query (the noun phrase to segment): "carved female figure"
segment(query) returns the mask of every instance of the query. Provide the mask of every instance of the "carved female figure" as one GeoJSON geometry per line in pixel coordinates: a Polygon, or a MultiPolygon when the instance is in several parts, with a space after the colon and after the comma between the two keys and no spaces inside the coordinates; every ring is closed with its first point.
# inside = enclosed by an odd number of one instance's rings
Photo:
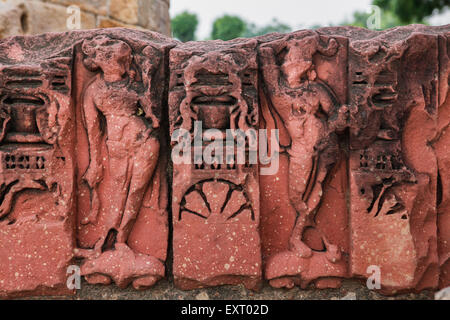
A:
{"type": "MultiPolygon", "coordinates": [[[[290,136],[291,144],[288,150],[289,156],[289,194],[290,202],[297,212],[296,222],[290,240],[290,249],[304,258],[312,256],[312,250],[302,240],[303,230],[312,223],[313,216],[320,202],[322,194],[322,184],[326,177],[329,167],[336,161],[332,151],[337,147],[333,132],[336,126],[344,125],[345,121],[342,117],[347,110],[344,106],[338,111],[337,99],[331,89],[324,83],[317,79],[313,58],[314,54],[318,52],[326,56],[333,56],[337,51],[338,43],[332,38],[326,46],[321,45],[317,36],[307,36],[302,39],[287,41],[287,52],[281,67],[276,63],[276,54],[272,48],[263,46],[260,50],[260,56],[262,60],[264,80],[272,101],[284,124],[290,136]],[[333,121],[326,121],[334,116],[333,121]]],[[[338,252],[324,237],[324,242],[330,252],[338,252]]]]}
{"type": "Polygon", "coordinates": [[[158,125],[155,117],[151,115],[147,118],[142,115],[143,109],[149,101],[145,94],[140,93],[140,83],[134,79],[135,73],[131,68],[133,56],[131,47],[123,41],[113,39],[103,36],[98,36],[90,40],[85,40],[82,46],[82,50],[85,55],[84,63],[87,68],[94,71],[100,70],[84,92],[83,105],[84,121],[88,136],[90,163],[83,177],[91,190],[91,213],[82,223],[97,223],[97,215],[101,209],[106,208],[102,222],[102,234],[95,246],[95,254],[116,243],[125,243],[141,207],[145,191],[156,167],[159,151],[159,141],[155,134],[155,129],[158,125]],[[104,177],[104,171],[101,147],[104,136],[106,141],[111,185],[109,190],[114,194],[109,195],[108,203],[101,203],[98,194],[98,188],[104,177]]]}

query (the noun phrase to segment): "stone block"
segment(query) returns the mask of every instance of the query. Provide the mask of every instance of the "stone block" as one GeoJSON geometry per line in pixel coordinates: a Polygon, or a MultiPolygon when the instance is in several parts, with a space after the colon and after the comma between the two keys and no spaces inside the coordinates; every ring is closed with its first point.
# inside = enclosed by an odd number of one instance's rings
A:
{"type": "Polygon", "coordinates": [[[166,35],[170,35],[170,21],[169,8],[168,4],[159,0],[151,0],[147,1],[140,1],[138,16],[139,25],[151,30],[158,31],[166,35]]]}
{"type": "Polygon", "coordinates": [[[108,13],[108,0],[88,0],[90,1],[82,0],[45,0],[43,1],[50,2],[68,7],[68,6],[75,5],[79,7],[82,11],[86,11],[97,15],[107,15],[108,13]]]}
{"type": "Polygon", "coordinates": [[[384,34],[370,40],[351,43],[349,76],[350,100],[354,103],[360,102],[356,118],[370,117],[371,121],[350,131],[350,190],[352,243],[351,264],[352,276],[369,276],[374,266],[379,269],[382,289],[391,292],[408,289],[422,290],[436,288],[439,280],[439,270],[437,244],[437,216],[436,209],[438,168],[435,152],[429,143],[436,136],[437,104],[438,100],[436,79],[439,69],[437,36],[425,34],[407,34],[403,37],[384,34]],[[418,67],[422,61],[430,61],[425,67],[418,67]],[[383,45],[388,41],[391,45],[383,45]]]}
{"type": "Polygon", "coordinates": [[[128,28],[132,29],[145,30],[142,27],[134,25],[130,25],[107,17],[100,16],[98,17],[97,18],[97,27],[100,28],[128,28]]]}
{"type": "MultiPolygon", "coordinates": [[[[172,206],[173,236],[173,271],[175,284],[183,289],[225,284],[243,284],[248,288],[257,289],[262,278],[259,226],[259,192],[257,163],[250,164],[248,157],[244,162],[237,161],[238,152],[228,153],[225,160],[225,138],[232,128],[248,134],[257,129],[258,114],[256,42],[251,40],[234,43],[198,46],[181,45],[170,51],[169,121],[172,138],[180,131],[183,135],[179,141],[172,140],[174,150],[186,145],[189,150],[184,152],[189,160],[184,163],[175,163],[173,167],[172,206]],[[211,148],[215,148],[215,156],[211,160],[206,155],[211,148]],[[204,141],[197,144],[191,137],[191,133],[204,141]]],[[[252,147],[251,137],[244,138],[244,144],[239,149],[245,151],[252,147]]],[[[237,148],[238,141],[233,139],[231,148],[237,148]]]]}
{"type": "Polygon", "coordinates": [[[1,120],[0,143],[0,196],[0,296],[13,297],[23,295],[74,293],[73,287],[67,285],[71,265],[77,266],[74,257],[81,260],[79,272],[88,282],[105,284],[114,281],[120,288],[131,284],[137,289],[148,288],[164,276],[168,241],[168,226],[167,205],[168,189],[166,181],[167,147],[161,134],[161,111],[165,87],[160,85],[165,74],[166,57],[172,41],[156,34],[148,34],[123,29],[112,31],[92,31],[72,33],[70,37],[54,33],[37,36],[25,42],[13,38],[0,42],[0,116],[1,120]],[[125,126],[127,130],[126,136],[120,133],[125,126]]]}
{"type": "Polygon", "coordinates": [[[168,233],[166,167],[167,150],[163,138],[165,128],[161,126],[162,106],[165,87],[160,85],[166,72],[165,61],[171,41],[154,34],[147,34],[122,30],[87,33],[81,45],[76,48],[76,59],[78,68],[77,89],[73,98],[80,102],[76,109],[78,119],[85,119],[77,123],[77,172],[78,212],[77,216],[78,242],[77,256],[84,258],[80,271],[89,283],[109,283],[113,280],[119,287],[127,287],[131,282],[136,289],[148,288],[164,276],[168,241],[168,233]]]}
{"type": "Polygon", "coordinates": [[[110,0],[109,5],[109,14],[111,17],[128,24],[138,24],[138,16],[140,8],[139,7],[139,0],[110,0]]]}
{"type": "Polygon", "coordinates": [[[74,110],[70,95],[72,84],[72,51],[55,47],[45,46],[36,54],[36,44],[46,43],[51,38],[44,36],[33,41],[19,44],[16,40],[4,40],[0,44],[2,54],[0,61],[0,99],[2,128],[0,135],[0,190],[1,194],[0,217],[0,296],[12,297],[27,294],[67,294],[72,292],[66,285],[68,267],[73,264],[74,233],[75,186],[74,147],[71,143],[75,137],[74,110]]]}
{"type": "Polygon", "coordinates": [[[259,90],[261,97],[262,128],[270,131],[279,130],[279,141],[268,141],[268,147],[274,152],[273,144],[280,153],[275,173],[260,176],[263,256],[266,277],[274,287],[291,287],[298,285],[305,288],[312,282],[318,287],[336,287],[340,280],[328,280],[347,277],[348,264],[345,254],[349,253],[347,234],[348,215],[345,196],[347,191],[346,180],[347,173],[345,155],[340,153],[337,133],[345,127],[345,120],[339,116],[346,100],[346,87],[345,83],[347,59],[347,39],[339,36],[324,36],[314,32],[304,31],[264,41],[259,50],[260,60],[264,86],[259,90]],[[332,227],[328,224],[331,219],[334,223],[332,227]]]}

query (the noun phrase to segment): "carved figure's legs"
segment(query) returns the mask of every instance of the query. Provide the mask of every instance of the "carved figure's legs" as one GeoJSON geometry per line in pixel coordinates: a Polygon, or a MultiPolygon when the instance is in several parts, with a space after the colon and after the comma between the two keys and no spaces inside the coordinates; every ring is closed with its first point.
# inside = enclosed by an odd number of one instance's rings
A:
{"type": "MultiPolygon", "coordinates": [[[[327,163],[324,161],[320,161],[320,157],[315,155],[303,155],[303,158],[296,157],[293,162],[291,156],[289,167],[289,194],[290,200],[297,212],[297,216],[296,220],[289,243],[290,250],[296,252],[301,256],[306,258],[312,256],[312,250],[302,240],[304,229],[312,224],[312,220],[320,203],[323,194],[322,185],[328,173],[327,163]]],[[[324,240],[327,245],[328,243],[326,240],[324,240]]]]}
{"type": "Polygon", "coordinates": [[[311,174],[313,167],[313,161],[311,155],[304,154],[297,157],[290,157],[289,166],[289,198],[291,203],[294,207],[298,213],[304,212],[307,210],[307,206],[304,200],[306,191],[311,178],[311,174]]]}
{"type": "MultiPolygon", "coordinates": [[[[77,249],[76,255],[85,258],[91,258],[99,256],[103,251],[105,246],[111,246],[115,243],[126,243],[140,209],[148,184],[152,177],[158,161],[159,153],[159,141],[154,138],[148,138],[143,144],[138,147],[135,153],[129,154],[129,146],[117,141],[107,141],[109,160],[110,175],[109,192],[115,195],[107,199],[102,205],[107,211],[102,220],[102,234],[96,243],[93,249],[77,249]]],[[[145,281],[152,282],[151,278],[145,281]]],[[[146,285],[143,283],[138,286],[146,285]]]]}
{"type": "Polygon", "coordinates": [[[310,209],[309,210],[304,198],[311,177],[311,173],[313,170],[313,161],[312,156],[305,154],[295,158],[291,157],[289,167],[289,196],[291,204],[293,205],[297,213],[297,217],[291,236],[289,244],[290,246],[290,250],[297,252],[303,257],[310,257],[312,254],[312,250],[302,241],[302,237],[304,229],[307,225],[307,221],[310,209]]]}
{"type": "Polygon", "coordinates": [[[101,235],[97,241],[93,249],[77,249],[77,255],[86,258],[91,258],[100,255],[107,242],[117,240],[110,238],[114,236],[114,229],[116,232],[121,220],[121,214],[124,209],[131,178],[131,165],[126,144],[118,141],[107,140],[107,144],[109,160],[109,172],[110,176],[106,186],[107,190],[106,195],[101,204],[98,195],[98,190],[94,190],[92,208],[99,205],[100,211],[104,212],[101,223],[102,223],[101,235]]]}
{"type": "Polygon", "coordinates": [[[290,250],[298,253],[302,257],[307,258],[312,256],[312,251],[302,240],[304,230],[307,225],[307,214],[298,214],[289,242],[290,250]]]}
{"type": "Polygon", "coordinates": [[[149,138],[144,144],[140,146],[135,155],[135,157],[131,167],[131,176],[130,183],[128,187],[128,192],[122,218],[118,231],[117,241],[120,243],[125,243],[141,208],[144,195],[149,182],[152,177],[158,161],[159,153],[159,141],[153,138],[149,138]]]}

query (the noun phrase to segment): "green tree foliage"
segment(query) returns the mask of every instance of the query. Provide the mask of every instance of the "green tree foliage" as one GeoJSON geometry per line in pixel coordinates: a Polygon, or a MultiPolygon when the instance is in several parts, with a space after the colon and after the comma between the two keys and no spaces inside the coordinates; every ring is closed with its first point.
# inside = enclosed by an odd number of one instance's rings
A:
{"type": "Polygon", "coordinates": [[[198,19],[196,14],[190,13],[188,11],[184,11],[173,18],[171,24],[174,37],[184,42],[191,41],[195,40],[195,34],[198,24],[198,19]]]}
{"type": "Polygon", "coordinates": [[[291,31],[292,30],[290,26],[279,21],[275,18],[274,18],[271,23],[261,27],[259,27],[252,23],[247,23],[246,32],[245,30],[244,36],[247,37],[251,37],[263,35],[270,33],[276,32],[281,33],[287,33],[291,31]]]}
{"type": "Polygon", "coordinates": [[[372,4],[377,5],[385,11],[389,11],[393,13],[399,19],[402,24],[419,23],[423,23],[424,19],[430,16],[436,12],[442,12],[445,8],[450,6],[450,0],[374,0],[372,4]]]}
{"type": "Polygon", "coordinates": [[[246,31],[246,24],[244,20],[237,16],[225,15],[214,20],[212,33],[211,35],[212,39],[230,40],[236,38],[244,36],[244,32],[246,31]]]}

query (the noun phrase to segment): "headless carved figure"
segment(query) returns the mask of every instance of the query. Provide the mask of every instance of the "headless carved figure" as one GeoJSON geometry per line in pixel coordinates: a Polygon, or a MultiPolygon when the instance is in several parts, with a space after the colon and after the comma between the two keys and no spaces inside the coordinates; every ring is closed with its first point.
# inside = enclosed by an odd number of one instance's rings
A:
{"type": "MultiPolygon", "coordinates": [[[[276,64],[274,50],[269,47],[261,48],[260,54],[263,64],[263,74],[271,99],[285,126],[291,138],[291,145],[288,150],[289,156],[289,194],[290,202],[297,212],[296,222],[289,242],[291,250],[306,258],[312,256],[312,251],[302,240],[304,229],[313,223],[313,218],[322,196],[322,185],[328,173],[328,167],[335,159],[321,157],[322,153],[329,151],[336,147],[336,143],[331,134],[334,130],[327,123],[327,118],[336,108],[336,100],[331,90],[323,83],[317,80],[312,59],[313,55],[320,47],[315,37],[308,37],[298,41],[292,41],[288,46],[289,51],[281,68],[276,64]],[[281,78],[281,71],[283,72],[286,80],[281,78]]],[[[337,44],[333,39],[326,49],[322,49],[321,53],[327,55],[333,55],[336,51],[337,44]]],[[[323,236],[323,240],[328,252],[338,252],[337,247],[330,244],[323,236]]],[[[340,113],[337,121],[344,121],[341,116],[345,113],[340,113]]],[[[346,112],[346,108],[342,107],[342,111],[346,112]]],[[[335,260],[336,256],[329,259],[335,260]]]]}

